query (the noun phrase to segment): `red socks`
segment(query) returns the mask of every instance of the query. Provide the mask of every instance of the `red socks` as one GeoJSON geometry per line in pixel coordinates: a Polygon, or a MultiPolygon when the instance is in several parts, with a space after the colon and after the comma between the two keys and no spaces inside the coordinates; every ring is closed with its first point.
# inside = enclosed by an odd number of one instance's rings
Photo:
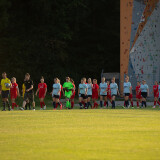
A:
{"type": "Polygon", "coordinates": [[[133,102],[132,100],[131,105],[133,108],[133,102]]]}
{"type": "Polygon", "coordinates": [[[106,101],[104,101],[104,106],[106,106],[106,101]]]}
{"type": "Polygon", "coordinates": [[[73,110],[74,104],[74,102],[71,102],[71,107],[73,110]]]}
{"type": "Polygon", "coordinates": [[[137,102],[137,107],[139,107],[139,102],[137,102]]]}
{"type": "Polygon", "coordinates": [[[12,109],[14,109],[14,106],[17,107],[19,106],[15,103],[12,103],[12,109]]]}
{"type": "Polygon", "coordinates": [[[40,102],[40,105],[42,109],[43,107],[44,105],[45,107],[45,103],[44,102],[40,102]]]}
{"type": "Polygon", "coordinates": [[[156,101],[154,101],[154,107],[156,105],[156,101]]]}

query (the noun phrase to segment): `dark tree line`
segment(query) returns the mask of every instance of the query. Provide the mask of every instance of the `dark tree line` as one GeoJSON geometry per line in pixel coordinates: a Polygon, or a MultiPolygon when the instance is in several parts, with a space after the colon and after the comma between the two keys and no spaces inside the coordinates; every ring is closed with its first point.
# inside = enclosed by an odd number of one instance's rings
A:
{"type": "Polygon", "coordinates": [[[82,76],[96,78],[100,78],[100,74],[103,68],[105,72],[119,72],[119,10],[120,6],[119,1],[97,0],[21,0],[1,0],[0,3],[0,72],[4,71],[8,73],[9,77],[13,76],[17,77],[18,81],[22,81],[26,72],[30,73],[33,80],[37,82],[42,75],[44,76],[47,82],[51,85],[55,76],[63,80],[65,76],[70,75],[77,83],[82,76]]]}

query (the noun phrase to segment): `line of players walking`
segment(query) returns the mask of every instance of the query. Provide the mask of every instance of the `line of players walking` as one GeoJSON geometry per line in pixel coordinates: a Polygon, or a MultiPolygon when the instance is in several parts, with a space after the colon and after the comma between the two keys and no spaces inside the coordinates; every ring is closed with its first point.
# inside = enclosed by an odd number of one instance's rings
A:
{"type": "MultiPolygon", "coordinates": [[[[116,105],[115,106],[116,95],[120,95],[117,83],[115,83],[115,77],[113,77],[111,81],[105,81],[105,77],[102,77],[101,82],[98,86],[97,80],[93,78],[93,84],[90,77],[87,81],[85,77],[81,79],[81,82],[78,87],[78,91],[79,103],[80,109],[96,108],[100,105],[101,108],[109,106],[108,101],[112,104],[112,109],[115,109],[116,105]],[[100,104],[96,102],[100,96],[100,104]]],[[[59,79],[55,77],[54,81],[53,88],[51,93],[53,102],[53,109],[56,110],[58,106],[62,109],[63,107],[61,101],[61,97],[63,93],[64,98],[65,96],[66,103],[65,105],[66,109],[74,109],[74,101],[76,93],[76,88],[74,82],[70,77],[66,77],[66,81],[62,86],[59,79]]],[[[5,111],[7,105],[9,110],[14,110],[14,107],[19,107],[16,103],[17,96],[20,96],[19,88],[15,77],[12,78],[11,81],[7,78],[7,74],[2,72],[2,78],[0,86],[0,92],[2,99],[3,111],[5,111]],[[8,98],[10,93],[12,105],[11,109],[8,98]]],[[[23,102],[22,107],[19,108],[22,110],[27,110],[27,108],[31,109],[31,104],[35,111],[35,105],[33,87],[34,86],[29,73],[26,72],[24,82],[22,86],[22,90],[23,102]]],[[[139,103],[141,103],[141,107],[146,106],[146,99],[149,95],[149,88],[144,79],[141,84],[137,81],[136,92],[137,108],[139,108],[139,103]]],[[[133,101],[132,86],[129,81],[129,77],[127,76],[123,85],[124,90],[124,104],[123,108],[129,108],[129,100],[133,109],[133,101]]],[[[41,77],[39,85],[35,95],[40,97],[39,98],[41,109],[47,109],[44,101],[47,91],[47,85],[44,81],[44,77],[41,77]]],[[[159,91],[160,93],[160,84],[156,81],[153,87],[154,99],[154,104],[153,108],[155,108],[157,102],[160,106],[159,97],[160,99],[159,91]]]]}

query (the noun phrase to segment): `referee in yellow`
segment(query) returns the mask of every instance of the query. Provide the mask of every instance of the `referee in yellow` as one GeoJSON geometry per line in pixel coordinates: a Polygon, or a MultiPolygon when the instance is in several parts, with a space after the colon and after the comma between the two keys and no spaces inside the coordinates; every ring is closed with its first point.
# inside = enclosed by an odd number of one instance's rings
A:
{"type": "Polygon", "coordinates": [[[6,111],[5,107],[6,109],[6,103],[8,106],[8,110],[10,111],[11,108],[10,107],[9,100],[8,99],[10,91],[11,83],[11,81],[7,78],[7,74],[5,72],[3,73],[2,74],[2,78],[0,86],[0,93],[2,97],[3,109],[2,111],[6,111]]]}

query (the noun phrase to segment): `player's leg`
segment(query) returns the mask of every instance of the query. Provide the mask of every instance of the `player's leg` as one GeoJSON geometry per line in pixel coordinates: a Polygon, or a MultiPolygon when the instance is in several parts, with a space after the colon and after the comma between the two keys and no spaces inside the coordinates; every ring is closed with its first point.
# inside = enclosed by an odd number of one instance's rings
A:
{"type": "Polygon", "coordinates": [[[56,110],[56,100],[54,96],[53,95],[52,101],[53,99],[53,109],[56,110]]]}
{"type": "Polygon", "coordinates": [[[139,108],[139,98],[138,97],[136,98],[137,108],[139,108]]]}
{"type": "Polygon", "coordinates": [[[44,103],[43,105],[44,99],[40,97],[39,99],[40,103],[41,110],[43,110],[43,109],[44,105],[43,107],[44,103]]]}
{"type": "Polygon", "coordinates": [[[34,95],[33,93],[29,93],[28,96],[29,101],[32,105],[34,111],[35,110],[35,106],[34,95]]]}
{"type": "Polygon", "coordinates": [[[14,109],[15,103],[15,99],[13,98],[11,98],[12,108],[13,111],[14,109]]]}
{"type": "Polygon", "coordinates": [[[79,95],[79,101],[80,109],[83,109],[82,104],[83,97],[82,99],[81,95],[79,95]]]}
{"type": "Polygon", "coordinates": [[[84,95],[83,98],[85,105],[85,109],[88,109],[87,100],[87,96],[84,95]]]}
{"type": "Polygon", "coordinates": [[[89,95],[87,99],[87,103],[88,109],[90,105],[92,109],[91,101],[91,97],[89,95]]]}
{"type": "Polygon", "coordinates": [[[104,101],[106,104],[108,108],[108,99],[106,95],[104,98],[104,101]]]}
{"type": "Polygon", "coordinates": [[[133,99],[131,97],[130,100],[132,108],[134,108],[133,105],[133,99]]]}
{"type": "Polygon", "coordinates": [[[101,109],[103,106],[102,102],[103,104],[103,96],[101,94],[100,99],[100,105],[101,109]]]}
{"type": "Polygon", "coordinates": [[[113,95],[112,98],[112,109],[115,109],[115,95],[113,95]]]}
{"type": "Polygon", "coordinates": [[[127,95],[126,94],[124,98],[125,100],[125,107],[128,108],[129,104],[129,100],[128,102],[129,96],[127,95]]]}

